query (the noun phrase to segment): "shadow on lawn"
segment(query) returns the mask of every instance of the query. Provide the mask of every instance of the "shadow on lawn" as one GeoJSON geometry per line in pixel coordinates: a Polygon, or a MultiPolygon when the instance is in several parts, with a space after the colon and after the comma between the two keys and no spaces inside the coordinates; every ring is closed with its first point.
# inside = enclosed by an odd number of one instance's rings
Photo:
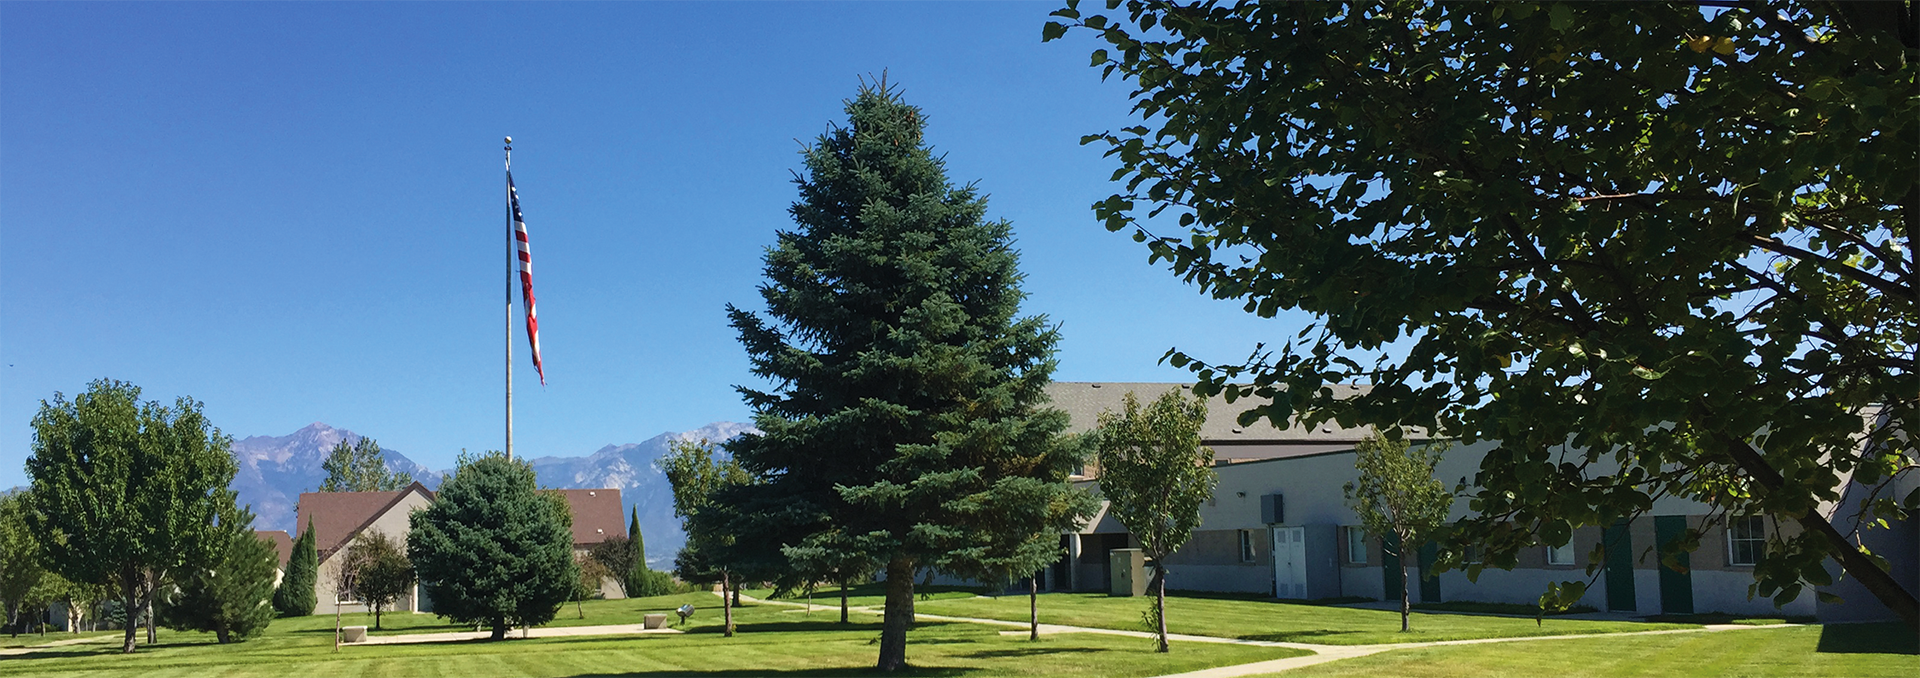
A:
{"type": "Polygon", "coordinates": [[[936,677],[961,676],[970,674],[987,675],[985,672],[953,668],[923,668],[911,666],[903,670],[892,672],[882,672],[871,667],[857,668],[827,668],[782,670],[774,669],[721,670],[711,671],[687,671],[683,670],[581,675],[571,678],[657,678],[680,677],[721,678],[749,678],[755,676],[830,677],[851,676],[917,676],[936,677]]]}
{"type": "Polygon", "coordinates": [[[1354,631],[1318,630],[1303,630],[1279,633],[1265,634],[1248,634],[1237,636],[1239,640],[1270,642],[1289,642],[1312,643],[1314,638],[1335,637],[1353,635],[1354,631]]]}
{"type": "Polygon", "coordinates": [[[1103,651],[1099,648],[1079,647],[1031,647],[1027,648],[991,650],[984,650],[968,653],[962,656],[974,658],[1019,658],[1072,653],[1093,653],[1103,651]]]}
{"type": "Polygon", "coordinates": [[[1823,653],[1859,653],[1920,655],[1920,637],[1902,622],[1885,622],[1881,623],[1864,623],[1830,624],[1823,626],[1816,651],[1823,653]]]}

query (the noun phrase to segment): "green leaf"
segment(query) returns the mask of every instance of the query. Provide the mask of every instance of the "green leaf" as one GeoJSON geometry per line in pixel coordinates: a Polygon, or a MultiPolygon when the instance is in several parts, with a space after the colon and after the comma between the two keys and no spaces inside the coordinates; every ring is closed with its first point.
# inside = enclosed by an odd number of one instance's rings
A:
{"type": "Polygon", "coordinates": [[[1099,49],[1092,52],[1091,59],[1091,66],[1098,66],[1108,61],[1108,52],[1104,49],[1099,49]]]}
{"type": "Polygon", "coordinates": [[[1067,30],[1066,26],[1057,22],[1048,21],[1042,26],[1042,38],[1043,42],[1051,41],[1063,37],[1067,30]]]}
{"type": "Polygon", "coordinates": [[[1549,10],[1549,23],[1551,28],[1558,31],[1563,31],[1573,25],[1573,13],[1569,4],[1562,2],[1555,2],[1549,10]]]}

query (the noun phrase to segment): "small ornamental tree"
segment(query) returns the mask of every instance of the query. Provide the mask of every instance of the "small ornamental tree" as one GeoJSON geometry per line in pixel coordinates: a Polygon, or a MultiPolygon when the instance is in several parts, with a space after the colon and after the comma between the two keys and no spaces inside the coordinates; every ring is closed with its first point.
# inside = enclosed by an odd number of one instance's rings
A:
{"type": "Polygon", "coordinates": [[[212,561],[184,568],[176,573],[176,590],[160,604],[159,617],[165,625],[176,630],[212,632],[220,643],[241,641],[258,635],[267,628],[276,612],[269,602],[274,592],[278,556],[272,543],[255,535],[251,529],[254,516],[246,509],[236,507],[224,513],[218,534],[219,546],[212,561]]]}
{"type": "Polygon", "coordinates": [[[1447,447],[1444,443],[1413,446],[1403,438],[1388,436],[1376,431],[1355,445],[1358,480],[1345,484],[1344,492],[1349,504],[1360,518],[1365,531],[1376,539],[1393,535],[1400,563],[1402,633],[1410,630],[1410,594],[1407,584],[1408,556],[1417,552],[1421,545],[1433,538],[1446,523],[1454,498],[1442,482],[1434,477],[1434,470],[1447,447]]]}
{"type": "Polygon", "coordinates": [[[488,626],[493,640],[503,639],[510,626],[541,624],[552,619],[571,594],[579,575],[572,553],[571,513],[562,495],[537,491],[533,469],[523,460],[508,460],[502,453],[492,452],[476,457],[463,455],[454,473],[445,479],[432,504],[411,513],[407,552],[435,605],[435,613],[459,623],[488,626]]]}
{"type": "Polygon", "coordinates": [[[353,590],[359,600],[369,606],[375,617],[375,629],[380,629],[382,610],[389,609],[403,596],[410,592],[416,580],[413,566],[403,549],[395,539],[379,531],[371,530],[361,534],[349,547],[345,556],[355,574],[353,590]]]}
{"type": "Polygon", "coordinates": [[[159,580],[189,563],[207,563],[225,543],[219,539],[216,515],[234,506],[234,494],[228,487],[236,471],[229,438],[207,420],[198,401],[182,397],[170,407],[139,400],[140,389],[128,383],[102,379],[70,402],[57,392],[51,401],[44,401],[33,421],[34,439],[26,467],[32,482],[27,519],[51,566],[72,582],[117,585],[126,618],[123,652],[134,651],[137,621],[148,618],[159,580]]]}
{"type": "Polygon", "coordinates": [[[401,490],[414,481],[409,472],[389,470],[380,447],[374,439],[362,437],[351,445],[345,440],[339,441],[330,451],[322,466],[327,475],[320,488],[321,492],[368,492],[401,490]]]}
{"type": "Polygon", "coordinates": [[[737,540],[725,518],[726,508],[712,503],[711,498],[719,489],[748,483],[748,477],[733,460],[716,458],[713,447],[706,439],[698,442],[677,441],[659,464],[672,486],[676,516],[681,518],[688,540],[676,557],[676,570],[683,580],[694,583],[718,583],[722,585],[723,635],[730,638],[734,633],[731,595],[739,583],[726,556],[737,540]]]}
{"type": "Polygon", "coordinates": [[[603,575],[613,579],[626,597],[640,597],[642,575],[639,574],[635,560],[634,542],[626,537],[616,535],[605,539],[591,548],[588,554],[591,560],[600,570],[603,575]]]}
{"type": "Polygon", "coordinates": [[[310,519],[308,526],[292,544],[290,557],[280,584],[274,595],[273,601],[276,611],[282,616],[290,617],[311,615],[317,605],[318,561],[316,538],[310,519]]]}
{"type": "Polygon", "coordinates": [[[1164,611],[1167,568],[1165,559],[1188,541],[1200,522],[1200,506],[1211,494],[1218,480],[1212,468],[1215,452],[1202,444],[1200,430],[1207,417],[1205,399],[1197,396],[1189,400],[1181,388],[1165,392],[1143,410],[1132,392],[1125,394],[1121,413],[1105,412],[1100,415],[1098,441],[1099,489],[1109,503],[1109,512],[1141,542],[1143,552],[1154,572],[1149,584],[1156,598],[1148,616],[1158,636],[1157,652],[1169,651],[1164,611]]]}

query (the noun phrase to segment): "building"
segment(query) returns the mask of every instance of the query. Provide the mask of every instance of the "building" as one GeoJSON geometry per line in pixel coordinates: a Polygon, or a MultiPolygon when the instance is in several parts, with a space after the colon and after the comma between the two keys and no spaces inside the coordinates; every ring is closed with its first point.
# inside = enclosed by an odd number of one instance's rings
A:
{"type": "MultiPolygon", "coordinates": [[[[1234,421],[1247,404],[1230,405],[1215,397],[1201,436],[1216,452],[1219,486],[1201,510],[1203,521],[1190,542],[1169,558],[1169,589],[1266,594],[1280,598],[1309,600],[1346,597],[1398,599],[1400,582],[1396,569],[1405,565],[1415,602],[1462,601],[1534,603],[1550,581],[1586,581],[1589,554],[1605,539],[1607,557],[1580,603],[1601,610],[1637,614],[1726,612],[1736,614],[1813,616],[1827,622],[1889,618],[1893,615],[1849,578],[1820,590],[1840,595],[1846,603],[1821,603],[1811,589],[1777,609],[1769,599],[1748,599],[1753,569],[1767,539],[1777,527],[1759,516],[1735,516],[1709,522],[1710,507],[1686,499],[1661,498],[1644,517],[1605,529],[1581,528],[1567,547],[1529,549],[1513,570],[1485,570],[1472,582],[1459,570],[1426,577],[1437,553],[1430,544],[1404,563],[1359,528],[1360,520],[1344,499],[1343,485],[1357,477],[1353,447],[1367,432],[1333,426],[1281,431],[1263,422],[1243,428],[1234,421]],[[1661,566],[1651,548],[1688,527],[1705,528],[1700,548],[1687,555],[1686,571],[1661,566]]],[[[1103,508],[1083,529],[1062,537],[1068,556],[1048,571],[1048,583],[1055,590],[1109,590],[1114,576],[1109,551],[1139,545],[1103,508]]],[[[1054,404],[1073,416],[1071,432],[1091,428],[1099,411],[1118,410],[1125,392],[1134,391],[1143,403],[1178,385],[1058,383],[1049,388],[1054,404]]],[[[1920,590],[1920,521],[1908,520],[1883,529],[1861,529],[1863,541],[1892,564],[1894,574],[1911,592],[1920,590]]],[[[1435,475],[1447,483],[1473,478],[1483,456],[1497,444],[1486,442],[1449,449],[1435,475]]],[[[1855,527],[1845,522],[1864,487],[1852,486],[1822,508],[1843,532],[1855,527]]],[[[1894,486],[1892,496],[1905,496],[1920,486],[1920,479],[1909,473],[1894,486]]],[[[1090,469],[1077,483],[1097,488],[1097,469],[1090,469]]],[[[1454,506],[1455,519],[1467,516],[1466,500],[1454,506]]]]}
{"type": "MultiPolygon", "coordinates": [[[[403,490],[388,492],[313,492],[300,494],[297,510],[297,529],[303,531],[312,525],[319,558],[319,574],[315,586],[320,611],[331,612],[336,601],[345,612],[367,611],[367,607],[352,595],[350,586],[338,587],[341,557],[355,538],[374,531],[392,537],[404,547],[410,528],[410,513],[431,503],[435,494],[417,481],[403,490]]],[[[584,489],[580,490],[553,490],[566,498],[573,514],[573,545],[576,556],[583,556],[594,546],[612,536],[626,537],[619,489],[584,489]]],[[[394,602],[393,611],[432,612],[431,604],[416,583],[413,591],[394,602]]],[[[619,585],[609,579],[601,582],[600,591],[607,597],[622,597],[619,585]]]]}

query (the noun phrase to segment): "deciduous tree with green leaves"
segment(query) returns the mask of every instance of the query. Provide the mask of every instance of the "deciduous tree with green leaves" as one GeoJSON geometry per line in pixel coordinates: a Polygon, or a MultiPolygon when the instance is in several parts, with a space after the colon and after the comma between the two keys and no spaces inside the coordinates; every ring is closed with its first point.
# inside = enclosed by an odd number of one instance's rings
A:
{"type": "Polygon", "coordinates": [[[159,617],[165,625],[176,630],[212,632],[220,644],[241,641],[258,635],[268,627],[275,613],[270,601],[274,593],[278,556],[271,542],[258,537],[252,530],[253,514],[245,508],[230,507],[222,511],[216,535],[217,545],[209,562],[190,564],[175,571],[173,590],[159,601],[159,617]]]}
{"type": "Polygon", "coordinates": [[[1407,585],[1409,556],[1438,534],[1447,522],[1455,498],[1442,481],[1434,478],[1434,471],[1448,446],[1443,443],[1431,443],[1414,446],[1402,436],[1390,436],[1376,431],[1355,445],[1357,480],[1345,484],[1342,490],[1367,534],[1375,538],[1395,537],[1391,548],[1400,559],[1402,633],[1410,630],[1410,594],[1407,585]]]}
{"type": "Polygon", "coordinates": [[[292,544],[290,556],[281,582],[274,595],[273,605],[281,616],[306,616],[312,614],[318,603],[316,589],[319,575],[318,568],[317,540],[310,520],[306,528],[292,544]]]}
{"type": "Polygon", "coordinates": [[[739,584],[732,551],[738,542],[733,516],[726,506],[713,502],[714,495],[723,488],[748,484],[751,480],[733,459],[717,457],[715,448],[708,440],[674,441],[670,451],[658,464],[672,486],[675,516],[680,518],[688,540],[676,556],[676,570],[684,581],[705,584],[718,583],[722,585],[723,635],[732,638],[735,630],[732,616],[733,596],[739,584]]]}
{"type": "Polygon", "coordinates": [[[371,609],[375,617],[375,629],[381,628],[381,616],[384,609],[390,608],[403,596],[411,592],[416,581],[415,570],[398,540],[377,530],[370,530],[362,533],[350,544],[344,557],[354,572],[354,595],[371,609]]]}
{"type": "Polygon", "coordinates": [[[570,597],[579,575],[573,555],[572,515],[567,502],[561,494],[537,491],[534,471],[528,463],[491,451],[478,456],[462,455],[455,471],[445,479],[431,504],[412,512],[406,552],[438,614],[460,623],[490,627],[492,640],[504,639],[508,628],[549,622],[570,597]]]}
{"type": "MultiPolygon", "coordinates": [[[[33,482],[26,515],[47,562],[69,581],[116,585],[129,620],[138,620],[149,613],[159,579],[188,564],[210,562],[223,546],[216,517],[234,506],[234,493],[227,488],[237,469],[231,451],[231,440],[203,416],[201,403],[182,396],[170,408],[154,401],[139,401],[140,389],[130,383],[101,379],[70,401],[58,393],[42,404],[33,421],[34,438],[26,469],[33,482]]],[[[127,623],[123,652],[134,651],[136,623],[127,623]]]]}
{"type": "Polygon", "coordinates": [[[42,550],[28,524],[26,500],[22,493],[0,496],[0,602],[5,608],[5,624],[9,630],[16,633],[20,610],[29,600],[33,592],[49,574],[42,563],[42,550]]]}
{"type": "MultiPolygon", "coordinates": [[[[1043,316],[1020,316],[1021,276],[1009,222],[986,218],[986,200],[974,186],[950,183],[942,160],[925,141],[926,118],[883,79],[864,85],[844,107],[849,123],[829,129],[803,152],[805,171],[795,178],[801,198],[788,210],[797,228],[779,232],[765,256],[764,316],[728,306],[755,373],[777,386],[766,390],[741,388],[759,430],[731,440],[726,447],[757,483],[728,490],[721,502],[750,517],[743,525],[765,528],[775,546],[845,550],[832,561],[861,555],[883,565],[887,588],[877,667],[886,671],[904,669],[915,578],[924,570],[964,572],[995,552],[971,548],[983,536],[1011,545],[1022,528],[1038,535],[1048,528],[995,510],[1019,501],[1046,505],[1072,488],[1049,480],[1056,467],[1052,438],[1067,425],[1064,413],[1043,407],[1059,335],[1043,316]]],[[[753,561],[772,563],[784,550],[753,561]]]]}
{"type": "Polygon", "coordinates": [[[1105,40],[1092,65],[1130,82],[1141,125],[1086,137],[1118,161],[1123,190],[1094,206],[1110,230],[1129,232],[1181,278],[1264,317],[1297,310],[1315,318],[1293,341],[1260,347],[1246,362],[1208,362],[1172,350],[1169,361],[1196,370],[1202,389],[1253,400],[1241,420],[1419,427],[1461,442],[1499,441],[1475,474],[1471,516],[1455,534],[1486,546],[1486,565],[1511,568],[1520,549],[1644,513],[1659,496],[1686,497],[1725,512],[1761,514],[1798,528],[1770,532],[1755,591],[1782,604],[1831,581],[1829,559],[1910,624],[1920,624],[1920,604],[1857,540],[1860,532],[1920,510],[1920,495],[1889,496],[1895,476],[1914,469],[1915,351],[1920,342],[1920,87],[1915,87],[1920,41],[1914,2],[1636,3],[1226,3],[1126,0],[1101,13],[1070,2],[1042,32],[1048,40],[1080,27],[1105,40]],[[1855,481],[1862,500],[1833,513],[1821,509],[1855,481]],[[1322,388],[1341,381],[1373,385],[1356,393],[1322,388]]]}
{"type": "Polygon", "coordinates": [[[1200,431],[1208,413],[1204,397],[1189,397],[1182,387],[1168,390],[1143,409],[1132,391],[1124,396],[1122,412],[1103,412],[1099,417],[1097,462],[1099,491],[1109,504],[1108,512],[1138,539],[1154,573],[1148,585],[1156,597],[1147,617],[1157,633],[1157,652],[1169,651],[1165,618],[1166,558],[1187,542],[1200,522],[1199,506],[1209,498],[1218,480],[1213,467],[1214,451],[1202,443],[1200,431]]]}
{"type": "Polygon", "coordinates": [[[410,473],[389,469],[381,449],[375,439],[362,437],[351,444],[345,440],[338,441],[321,465],[327,476],[319,489],[323,492],[388,492],[403,489],[414,481],[410,473]]]}

